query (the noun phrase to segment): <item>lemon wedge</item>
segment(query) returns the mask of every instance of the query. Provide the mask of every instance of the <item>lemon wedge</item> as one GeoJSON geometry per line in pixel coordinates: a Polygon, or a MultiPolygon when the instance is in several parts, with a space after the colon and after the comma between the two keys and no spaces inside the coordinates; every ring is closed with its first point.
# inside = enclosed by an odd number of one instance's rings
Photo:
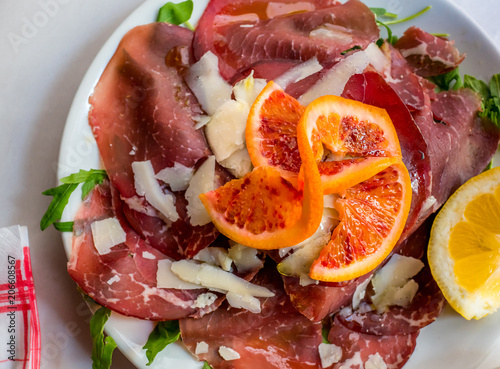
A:
{"type": "Polygon", "coordinates": [[[446,203],[437,216],[432,228],[428,251],[428,258],[432,273],[445,297],[453,308],[466,319],[479,319],[497,310],[500,306],[500,167],[485,172],[467,182],[454,193],[446,203]]]}

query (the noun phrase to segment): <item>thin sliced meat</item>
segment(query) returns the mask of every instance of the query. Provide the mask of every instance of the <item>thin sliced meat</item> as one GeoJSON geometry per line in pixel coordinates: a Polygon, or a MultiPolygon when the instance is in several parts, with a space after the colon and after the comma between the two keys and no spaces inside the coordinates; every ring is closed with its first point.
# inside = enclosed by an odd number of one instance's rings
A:
{"type": "Polygon", "coordinates": [[[171,257],[178,258],[193,254],[212,242],[218,234],[212,225],[197,227],[191,225],[186,213],[184,194],[179,192],[174,194],[180,219],[174,223],[170,221],[164,222],[153,207],[136,194],[131,164],[136,161],[150,160],[156,173],[179,162],[190,169],[211,153],[201,130],[194,130],[193,118],[202,112],[194,96],[182,80],[179,71],[191,62],[190,48],[193,35],[188,29],[162,23],[154,23],[134,28],[125,35],[101,77],[90,99],[89,121],[105,168],[111,181],[129,207],[134,204],[133,210],[126,211],[126,215],[136,231],[144,236],[153,235],[147,239],[152,245],[171,257]]]}
{"type": "Polygon", "coordinates": [[[276,270],[275,264],[268,262],[263,270],[259,273],[251,282],[265,287],[274,292],[276,296],[261,300],[262,312],[258,314],[253,314],[245,310],[231,309],[224,303],[218,310],[199,319],[186,319],[180,320],[181,335],[186,346],[194,355],[198,343],[205,342],[208,346],[208,353],[197,355],[200,360],[205,360],[215,369],[245,369],[264,368],[289,369],[316,368],[320,367],[318,347],[322,340],[321,335],[322,323],[313,323],[296,311],[283,290],[281,279],[276,270]],[[223,360],[218,351],[221,346],[229,348],[237,352],[242,357],[234,360],[223,360]]]}
{"type": "Polygon", "coordinates": [[[382,48],[386,56],[389,56],[391,62],[390,66],[390,78],[385,79],[394,90],[405,104],[411,111],[420,110],[424,107],[425,102],[424,97],[424,89],[421,84],[422,78],[416,75],[410,67],[408,63],[401,53],[390,44],[386,42],[382,48]]]}
{"type": "MultiPolygon", "coordinates": [[[[419,289],[410,304],[405,308],[398,306],[390,306],[386,312],[379,314],[375,311],[364,312],[361,310],[353,311],[348,308],[342,310],[337,316],[339,322],[349,329],[361,333],[376,335],[380,336],[389,335],[400,335],[413,333],[430,324],[435,321],[440,314],[444,306],[445,300],[437,284],[433,279],[430,269],[425,260],[426,267],[413,278],[419,284],[419,289]]],[[[419,258],[423,257],[428,243],[432,222],[428,220],[404,242],[397,253],[407,256],[419,258]]],[[[369,296],[366,301],[370,303],[369,296]]]]}
{"type": "Polygon", "coordinates": [[[76,215],[71,258],[68,264],[68,272],[82,290],[100,304],[109,308],[121,314],[148,320],[172,320],[192,316],[199,316],[214,309],[220,304],[221,300],[202,310],[195,308],[194,304],[198,296],[207,290],[181,290],[157,288],[155,278],[158,260],[167,258],[142,240],[124,221],[123,215],[119,213],[119,201],[113,201],[109,183],[104,183],[93,190],[86,199],[76,215]],[[95,221],[104,219],[117,216],[126,234],[126,242],[115,246],[109,254],[100,255],[95,248],[92,236],[91,224],[95,221]]]}
{"type": "Polygon", "coordinates": [[[461,89],[456,91],[447,91],[436,94],[436,101],[431,102],[429,97],[426,97],[426,108],[420,113],[415,115],[415,119],[428,145],[432,171],[432,200],[428,204],[432,212],[436,211],[458,187],[474,176],[480,174],[490,161],[498,147],[500,131],[489,121],[480,119],[477,114],[481,104],[480,97],[470,89],[461,89]]]}
{"type": "Polygon", "coordinates": [[[395,46],[406,59],[411,67],[417,75],[424,77],[430,77],[435,76],[449,72],[455,69],[465,58],[464,54],[461,55],[454,45],[454,41],[450,41],[444,38],[438,37],[430,34],[417,27],[413,26],[406,30],[403,36],[396,42],[395,46]]]}
{"type": "Polygon", "coordinates": [[[342,96],[385,109],[389,114],[398,134],[403,156],[403,160],[410,174],[412,185],[412,205],[401,240],[403,240],[416,229],[430,213],[424,204],[431,195],[431,171],[428,145],[425,140],[419,128],[405,105],[394,90],[385,82],[382,76],[375,72],[368,71],[362,74],[358,74],[351,77],[345,88],[342,96]]]}
{"type": "Polygon", "coordinates": [[[360,333],[355,332],[345,327],[335,318],[333,325],[329,333],[328,338],[329,342],[341,348],[342,354],[340,361],[329,368],[336,369],[364,369],[368,367],[367,362],[379,362],[378,366],[373,364],[372,368],[384,367],[380,362],[381,359],[385,364],[387,369],[398,369],[403,367],[410,357],[416,346],[416,341],[419,331],[406,335],[377,336],[360,333]]]}
{"type": "Polygon", "coordinates": [[[289,277],[283,277],[285,290],[296,310],[312,321],[317,322],[322,321],[325,317],[338,311],[351,303],[353,295],[358,285],[371,276],[371,274],[347,282],[336,285],[326,283],[314,284],[306,286],[301,286],[299,278],[289,277]]]}
{"type": "Polygon", "coordinates": [[[342,52],[355,46],[365,47],[379,37],[379,30],[376,24],[374,15],[367,6],[358,0],[350,0],[340,5],[336,0],[310,1],[300,2],[306,11],[289,8],[288,15],[286,11],[270,14],[269,7],[281,3],[293,3],[289,0],[273,2],[246,0],[241,1],[223,0],[211,0],[198,24],[194,41],[194,52],[197,59],[201,58],[207,51],[211,51],[219,57],[219,68],[223,77],[229,81],[238,72],[261,60],[274,59],[288,59],[305,61],[316,55],[320,63],[329,63],[342,58],[342,52]]]}

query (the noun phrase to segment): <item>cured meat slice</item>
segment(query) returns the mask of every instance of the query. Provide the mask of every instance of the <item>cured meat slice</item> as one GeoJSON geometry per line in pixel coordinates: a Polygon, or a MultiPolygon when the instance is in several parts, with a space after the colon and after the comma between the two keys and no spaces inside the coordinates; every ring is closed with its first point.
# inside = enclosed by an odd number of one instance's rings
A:
{"type": "Polygon", "coordinates": [[[416,74],[423,77],[430,77],[446,73],[456,68],[465,58],[464,54],[461,55],[454,45],[454,41],[450,41],[430,34],[417,27],[413,26],[406,30],[403,36],[396,42],[395,47],[400,51],[416,74]]]}
{"type": "Polygon", "coordinates": [[[368,278],[371,274],[364,276],[352,281],[341,283],[337,285],[322,283],[315,285],[301,286],[298,278],[288,277],[283,277],[285,290],[296,310],[312,321],[316,322],[321,321],[329,315],[336,312],[351,303],[353,295],[358,285],[368,278]]]}
{"type": "Polygon", "coordinates": [[[403,367],[410,357],[416,346],[416,341],[419,331],[406,335],[377,336],[360,333],[355,332],[345,327],[335,318],[333,325],[329,333],[328,338],[329,342],[341,348],[342,352],[342,356],[339,362],[328,368],[337,369],[345,368],[356,369],[361,369],[368,368],[367,362],[374,362],[373,368],[382,367],[389,369],[398,369],[403,367]],[[384,362],[386,366],[383,366],[380,360],[384,362]],[[377,367],[374,363],[379,363],[377,367]]]}
{"type": "Polygon", "coordinates": [[[196,352],[197,344],[203,342],[208,345],[208,352],[197,355],[200,360],[205,360],[216,369],[222,369],[285,368],[296,369],[320,367],[318,347],[322,340],[321,335],[322,323],[313,323],[296,311],[285,293],[274,263],[268,262],[263,270],[256,275],[252,282],[265,287],[274,292],[275,296],[261,301],[262,310],[261,314],[254,314],[245,310],[229,309],[225,302],[218,310],[199,319],[180,319],[181,335],[184,343],[192,353],[196,352]],[[222,346],[236,351],[241,358],[233,360],[224,360],[221,356],[219,350],[222,346]]]}
{"type": "Polygon", "coordinates": [[[195,253],[213,241],[218,233],[212,225],[192,227],[187,216],[185,199],[182,192],[174,192],[176,208],[181,218],[175,222],[164,221],[144,198],[137,196],[134,184],[134,177],[131,166],[132,162],[150,160],[156,173],[165,168],[172,167],[177,163],[192,168],[211,153],[201,130],[194,130],[193,118],[202,112],[195,98],[183,81],[179,71],[191,62],[190,50],[193,34],[187,29],[163,23],[155,23],[134,28],[125,35],[95,88],[90,100],[89,122],[95,137],[104,166],[111,181],[127,204],[126,216],[136,231],[147,238],[152,245],[168,255],[177,259],[195,253]]]}
{"type": "Polygon", "coordinates": [[[420,110],[424,107],[425,102],[424,95],[424,90],[421,84],[422,78],[415,74],[399,51],[387,42],[383,46],[384,53],[390,58],[391,62],[390,78],[386,79],[388,83],[394,90],[405,104],[411,111],[420,110]]]}
{"type": "Polygon", "coordinates": [[[425,205],[426,201],[431,195],[431,171],[428,145],[425,140],[419,128],[405,105],[395,92],[377,72],[368,71],[362,74],[358,74],[351,77],[345,88],[342,96],[382,108],[387,110],[397,131],[403,155],[403,160],[410,173],[412,184],[412,205],[401,240],[403,240],[416,229],[430,213],[425,205]]]}
{"type": "Polygon", "coordinates": [[[341,58],[342,52],[355,46],[365,47],[379,37],[379,30],[376,24],[374,15],[367,6],[358,0],[349,0],[343,5],[334,0],[294,2],[289,0],[272,2],[253,0],[211,0],[198,24],[194,41],[194,52],[197,59],[201,58],[207,51],[211,51],[219,57],[219,68],[223,77],[229,80],[238,72],[261,60],[272,59],[289,59],[305,61],[316,55],[320,63],[332,62],[341,58]],[[271,7],[280,11],[269,11],[271,7]],[[295,7],[290,7],[291,3],[295,3],[295,7]],[[299,3],[302,9],[296,9],[299,3]]]}
{"type": "Polygon", "coordinates": [[[472,177],[479,174],[487,165],[497,150],[499,139],[499,131],[490,121],[484,120],[476,116],[481,104],[480,97],[470,89],[463,89],[455,91],[447,91],[436,94],[436,99],[432,102],[426,96],[426,108],[414,117],[428,145],[432,171],[432,203],[428,202],[432,212],[438,209],[459,186],[472,177]]]}
{"type": "MultiPolygon", "coordinates": [[[[419,289],[410,304],[405,308],[398,306],[391,306],[386,312],[379,314],[375,311],[366,311],[358,310],[353,312],[348,308],[342,310],[337,316],[339,322],[349,329],[357,332],[381,336],[390,335],[401,335],[413,333],[435,321],[440,314],[444,306],[445,300],[437,284],[432,277],[429,266],[426,264],[423,270],[415,276],[414,280],[418,283],[419,289]]],[[[427,220],[421,227],[408,238],[400,248],[398,253],[408,256],[420,258],[424,256],[424,252],[427,246],[432,222],[427,220]]]]}
{"type": "Polygon", "coordinates": [[[199,316],[206,312],[214,310],[220,303],[220,299],[210,306],[203,309],[194,308],[196,298],[207,290],[188,290],[162,289],[156,287],[156,274],[158,260],[165,259],[165,256],[142,240],[125,222],[119,208],[120,201],[112,200],[110,184],[106,182],[93,190],[86,199],[77,213],[75,220],[72,252],[68,267],[68,272],[82,290],[100,304],[122,314],[148,320],[172,320],[192,316],[199,316]],[[112,248],[111,252],[103,255],[99,254],[94,246],[91,228],[92,222],[111,217],[117,217],[126,233],[126,241],[112,248]]]}

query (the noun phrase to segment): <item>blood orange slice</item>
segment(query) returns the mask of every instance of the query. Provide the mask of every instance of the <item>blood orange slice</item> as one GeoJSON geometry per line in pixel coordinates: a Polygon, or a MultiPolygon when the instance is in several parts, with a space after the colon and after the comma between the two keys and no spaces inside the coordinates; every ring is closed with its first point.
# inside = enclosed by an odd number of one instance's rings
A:
{"type": "Polygon", "coordinates": [[[255,167],[265,165],[275,167],[280,171],[281,175],[296,186],[297,180],[297,175],[301,166],[301,160],[297,142],[297,125],[305,109],[298,101],[283,91],[280,86],[271,81],[266,86],[259,95],[252,106],[247,122],[246,131],[246,144],[252,163],[255,167]]]}
{"type": "Polygon", "coordinates": [[[282,177],[279,170],[270,166],[260,166],[242,178],[228,182],[223,186],[213,191],[200,195],[201,200],[208,212],[213,222],[222,234],[237,242],[246,246],[262,249],[275,249],[292,246],[301,242],[311,236],[317,229],[321,221],[323,210],[323,199],[321,182],[318,170],[314,162],[308,162],[309,166],[304,164],[297,189],[282,177]]]}
{"type": "Polygon", "coordinates": [[[389,116],[385,110],[355,101],[335,96],[323,96],[313,101],[307,108],[302,116],[297,128],[307,138],[308,144],[312,149],[313,158],[318,164],[325,194],[335,193],[344,190],[369,178],[393,164],[399,162],[402,157],[400,146],[396,131],[389,116]]]}
{"type": "Polygon", "coordinates": [[[322,281],[337,282],[348,280],[361,276],[372,270],[388,256],[398,240],[403,229],[409,212],[411,200],[411,182],[408,171],[402,162],[398,162],[382,171],[371,178],[341,192],[335,203],[335,207],[340,216],[340,223],[333,232],[331,240],[322,250],[319,257],[313,263],[309,273],[311,278],[322,281]]]}

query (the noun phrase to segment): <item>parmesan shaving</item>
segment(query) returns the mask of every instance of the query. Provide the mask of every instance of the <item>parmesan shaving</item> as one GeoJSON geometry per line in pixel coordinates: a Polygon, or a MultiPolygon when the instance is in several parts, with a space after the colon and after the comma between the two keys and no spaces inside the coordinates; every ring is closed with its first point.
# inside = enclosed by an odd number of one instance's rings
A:
{"type": "Polygon", "coordinates": [[[93,222],[91,225],[91,229],[93,241],[96,249],[100,255],[108,254],[111,250],[111,248],[126,241],[126,234],[120,224],[119,220],[115,217],[93,222]]]}

